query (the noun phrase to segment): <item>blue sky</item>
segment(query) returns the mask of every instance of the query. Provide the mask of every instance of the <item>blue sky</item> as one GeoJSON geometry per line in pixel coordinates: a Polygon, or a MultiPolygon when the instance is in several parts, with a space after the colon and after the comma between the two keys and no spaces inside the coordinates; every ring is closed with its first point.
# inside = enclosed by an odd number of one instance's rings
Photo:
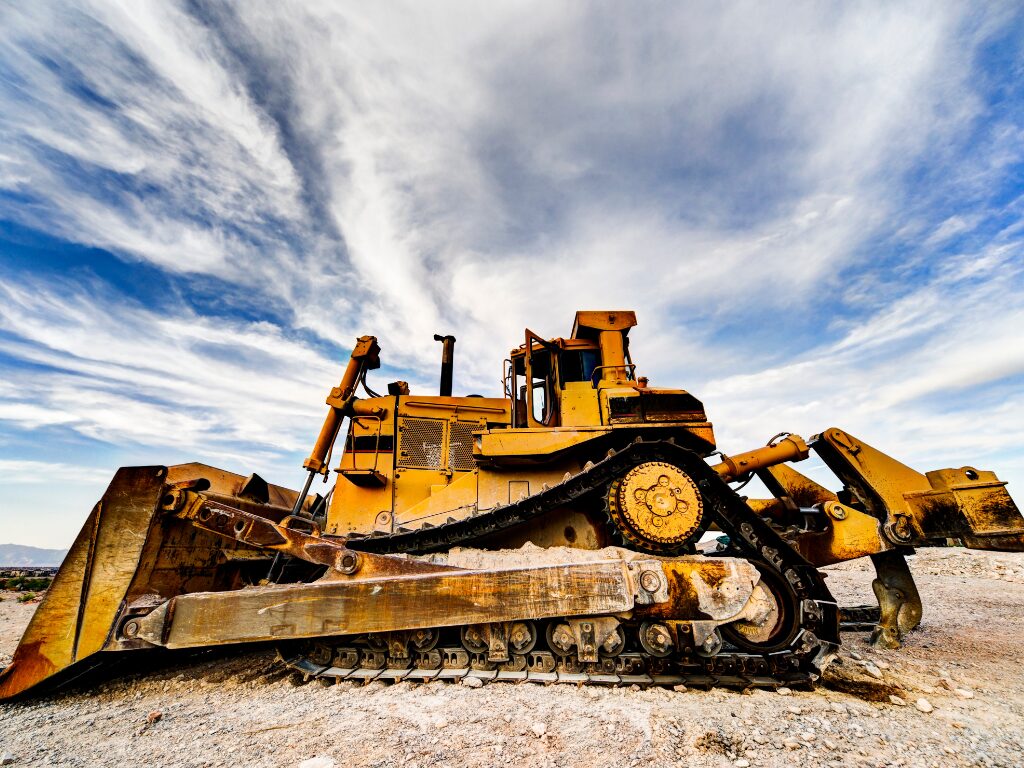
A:
{"type": "Polygon", "coordinates": [[[0,1],[0,541],[66,547],[118,465],[199,460],[294,486],[353,338],[367,332],[380,337],[386,363],[376,382],[405,378],[421,393],[436,387],[437,331],[456,334],[456,390],[497,394],[502,359],[528,326],[547,336],[567,335],[576,308],[635,308],[640,316],[632,351],[654,384],[686,387],[704,400],[725,451],[745,450],[786,429],[808,435],[837,424],[921,469],[970,464],[998,471],[1020,498],[1024,482],[1024,14],[1012,3],[550,4],[245,2],[16,3],[0,1]]]}

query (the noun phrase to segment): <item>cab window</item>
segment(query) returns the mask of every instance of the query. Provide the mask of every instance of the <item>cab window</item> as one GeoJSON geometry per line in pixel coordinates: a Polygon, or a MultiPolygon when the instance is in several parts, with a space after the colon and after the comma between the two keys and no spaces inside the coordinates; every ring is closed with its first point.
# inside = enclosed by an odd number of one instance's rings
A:
{"type": "Polygon", "coordinates": [[[552,368],[552,352],[532,350],[531,355],[531,379],[530,383],[532,398],[532,407],[531,416],[534,421],[549,426],[553,424],[556,401],[553,396],[553,386],[554,378],[552,368]]]}
{"type": "Polygon", "coordinates": [[[565,350],[560,354],[559,370],[562,388],[564,389],[566,382],[591,381],[594,372],[599,365],[599,354],[597,350],[565,350]]]}

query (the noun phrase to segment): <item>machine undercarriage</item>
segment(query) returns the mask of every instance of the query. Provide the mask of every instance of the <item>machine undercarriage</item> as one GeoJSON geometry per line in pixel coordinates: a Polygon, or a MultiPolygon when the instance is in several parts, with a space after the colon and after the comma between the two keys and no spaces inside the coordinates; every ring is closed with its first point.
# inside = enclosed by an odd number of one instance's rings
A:
{"type": "Polygon", "coordinates": [[[579,312],[570,338],[545,341],[531,332],[505,363],[505,398],[451,397],[452,337],[445,337],[441,395],[414,396],[398,381],[381,397],[366,387],[366,374],[380,365],[375,338],[361,337],[340,385],[330,392],[328,417],[305,467],[310,474],[301,493],[198,464],[121,469],[87,521],[0,681],[0,699],[61,682],[124,651],[266,642],[276,644],[282,661],[306,677],[369,680],[481,680],[746,687],[813,684],[840,644],[840,628],[871,628],[874,642],[894,648],[921,620],[922,606],[904,557],[918,546],[946,545],[952,540],[980,549],[1024,550],[1024,519],[996,475],[969,467],[920,474],[839,429],[828,429],[808,441],[785,433],[749,453],[721,456],[701,402],[685,391],[650,388],[629,358],[627,333],[636,322],[631,312],[579,312]],[[877,607],[840,609],[827,588],[820,566],[866,556],[875,564],[877,607]],[[327,498],[308,494],[314,477],[327,474],[331,451],[346,419],[349,426],[333,489],[327,498]],[[833,493],[792,468],[814,450],[843,486],[833,493]],[[774,497],[748,500],[734,487],[756,474],[774,497]]]}

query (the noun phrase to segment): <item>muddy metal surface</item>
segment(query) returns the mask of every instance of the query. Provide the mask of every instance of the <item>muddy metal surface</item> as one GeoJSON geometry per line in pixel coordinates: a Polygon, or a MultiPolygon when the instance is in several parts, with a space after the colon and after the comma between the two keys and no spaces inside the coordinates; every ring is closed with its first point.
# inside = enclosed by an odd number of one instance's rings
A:
{"type": "MultiPolygon", "coordinates": [[[[253,766],[481,766],[508,765],[665,766],[1024,766],[1024,575],[1024,555],[989,554],[959,550],[932,550],[911,558],[925,605],[924,623],[901,651],[874,652],[865,647],[865,635],[848,635],[841,665],[833,667],[817,691],[791,693],[606,689],[590,687],[491,684],[478,689],[446,684],[295,686],[268,652],[167,663],[150,676],[133,676],[25,703],[0,705],[0,756],[18,766],[68,765],[253,766]]],[[[33,608],[5,592],[0,607],[0,664],[6,663],[33,608]]],[[[844,603],[868,601],[871,573],[857,564],[828,568],[830,587],[844,603]]]]}

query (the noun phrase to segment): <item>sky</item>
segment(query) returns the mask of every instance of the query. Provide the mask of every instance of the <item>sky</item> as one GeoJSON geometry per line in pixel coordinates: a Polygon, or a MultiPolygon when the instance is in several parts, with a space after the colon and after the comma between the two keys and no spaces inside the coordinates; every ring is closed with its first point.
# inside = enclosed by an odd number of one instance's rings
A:
{"type": "MultiPolygon", "coordinates": [[[[546,337],[568,336],[576,309],[636,309],[632,356],[652,385],[686,388],[703,400],[724,451],[746,451],[785,429],[807,436],[837,425],[921,470],[969,465],[994,470],[1024,500],[1024,11],[1014,2],[465,3],[207,2],[0,2],[0,542],[67,547],[118,466],[200,461],[294,487],[356,335],[379,336],[385,366],[370,376],[371,386],[405,378],[416,392],[436,392],[440,332],[457,336],[455,392],[500,395],[501,362],[529,328],[546,337]]],[[[826,480],[813,459],[804,468],[826,480]]]]}

